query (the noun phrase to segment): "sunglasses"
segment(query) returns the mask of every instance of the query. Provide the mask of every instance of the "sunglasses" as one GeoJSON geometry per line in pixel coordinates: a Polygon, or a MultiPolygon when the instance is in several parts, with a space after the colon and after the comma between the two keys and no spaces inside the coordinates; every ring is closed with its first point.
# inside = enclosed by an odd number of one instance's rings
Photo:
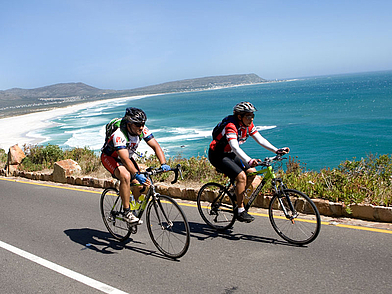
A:
{"type": "Polygon", "coordinates": [[[141,128],[139,127],[144,127],[145,123],[134,123],[135,126],[141,128]]]}
{"type": "Polygon", "coordinates": [[[254,118],[254,114],[247,114],[242,117],[244,117],[248,119],[253,119],[254,118]]]}

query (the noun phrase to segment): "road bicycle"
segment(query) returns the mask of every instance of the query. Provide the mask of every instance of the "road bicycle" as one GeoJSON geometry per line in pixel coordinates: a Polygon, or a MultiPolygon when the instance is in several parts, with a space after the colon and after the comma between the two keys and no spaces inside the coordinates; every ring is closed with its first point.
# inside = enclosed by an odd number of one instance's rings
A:
{"type": "MultiPolygon", "coordinates": [[[[257,165],[262,167],[262,169],[248,175],[249,176],[263,175],[260,183],[251,194],[248,201],[244,206],[247,212],[267,182],[271,181],[273,194],[268,207],[269,219],[274,229],[280,237],[293,244],[302,245],[308,244],[316,239],[320,231],[321,223],[319,211],[310,198],[302,192],[292,189],[288,189],[281,179],[276,177],[273,166],[284,159],[280,154],[273,157],[267,157],[263,162],[257,165]]],[[[208,183],[202,186],[198,193],[197,202],[198,210],[203,220],[211,227],[222,232],[232,227],[236,220],[237,216],[237,210],[235,190],[235,185],[234,181],[230,180],[224,185],[213,182],[208,183]]]]}
{"type": "MultiPolygon", "coordinates": [[[[135,202],[131,201],[130,206],[136,216],[140,219],[146,210],[146,221],[149,234],[154,244],[160,252],[166,256],[174,259],[182,257],[188,250],[190,242],[190,228],[186,216],[181,208],[171,197],[157,193],[152,178],[155,175],[164,172],[161,168],[149,168],[144,172],[140,172],[150,180],[151,184],[145,197],[143,194],[139,197],[139,201],[135,202]]],[[[120,241],[128,239],[131,234],[136,234],[138,225],[127,223],[123,216],[123,208],[122,201],[117,188],[108,188],[103,191],[100,201],[100,208],[103,221],[110,234],[116,239],[120,241]]],[[[170,169],[175,173],[175,177],[171,184],[174,184],[177,180],[180,173],[181,176],[181,168],[179,164],[174,168],[170,169]]],[[[133,185],[141,185],[139,184],[130,184],[133,185]]]]}

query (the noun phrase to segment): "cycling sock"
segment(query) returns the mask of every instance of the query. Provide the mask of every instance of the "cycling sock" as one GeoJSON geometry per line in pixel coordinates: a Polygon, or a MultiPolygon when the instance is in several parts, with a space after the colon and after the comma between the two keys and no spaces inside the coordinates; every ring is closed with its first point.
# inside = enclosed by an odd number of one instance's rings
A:
{"type": "Polygon", "coordinates": [[[238,213],[240,213],[246,210],[245,209],[244,207],[239,207],[238,209],[238,213]]]}
{"type": "Polygon", "coordinates": [[[130,211],[130,207],[126,208],[124,208],[124,214],[128,213],[130,211]]]}

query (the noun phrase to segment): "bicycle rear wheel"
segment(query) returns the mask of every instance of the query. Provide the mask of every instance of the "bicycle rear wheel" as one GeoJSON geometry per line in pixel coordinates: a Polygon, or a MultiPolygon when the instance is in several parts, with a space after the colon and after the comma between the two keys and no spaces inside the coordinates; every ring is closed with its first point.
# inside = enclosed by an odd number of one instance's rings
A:
{"type": "Polygon", "coordinates": [[[321,225],[320,215],[315,205],[308,196],[303,193],[296,190],[284,189],[284,195],[275,195],[271,200],[269,208],[269,219],[275,231],[285,240],[293,244],[304,245],[309,243],[315,240],[319,233],[321,225]],[[287,213],[287,216],[284,212],[284,209],[287,213]]]}
{"type": "Polygon", "coordinates": [[[222,231],[232,227],[236,219],[236,212],[234,200],[230,196],[227,190],[223,185],[214,182],[203,185],[198,194],[197,201],[198,210],[203,220],[211,227],[217,230],[222,231]]]}
{"type": "Polygon", "coordinates": [[[118,240],[121,241],[128,239],[132,231],[132,228],[128,226],[127,222],[123,220],[122,215],[122,211],[123,207],[121,198],[117,189],[112,188],[108,188],[103,191],[101,196],[100,203],[101,216],[106,227],[111,235],[118,240]]]}
{"type": "Polygon", "coordinates": [[[178,204],[171,198],[165,195],[157,195],[156,200],[152,199],[147,207],[146,216],[147,226],[149,234],[154,244],[160,252],[171,258],[178,258],[183,256],[188,250],[190,242],[190,228],[188,222],[184,213],[178,204]]]}

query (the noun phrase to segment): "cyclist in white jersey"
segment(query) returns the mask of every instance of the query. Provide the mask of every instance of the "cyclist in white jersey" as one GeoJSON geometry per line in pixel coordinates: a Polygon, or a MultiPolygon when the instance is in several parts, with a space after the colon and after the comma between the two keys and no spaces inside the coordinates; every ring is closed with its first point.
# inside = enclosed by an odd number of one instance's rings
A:
{"type": "Polygon", "coordinates": [[[107,170],[116,178],[120,180],[119,192],[123,203],[124,212],[124,216],[129,223],[140,223],[138,218],[130,211],[130,183],[141,183],[143,187],[137,186],[132,188],[132,193],[136,201],[143,190],[151,184],[149,180],[144,175],[140,174],[140,170],[136,162],[132,157],[136,150],[142,138],[152,148],[161,164],[161,167],[165,172],[171,169],[166,163],[165,156],[159,144],[154,137],[149,129],[145,125],[147,117],[143,110],[131,107],[126,109],[125,115],[121,121],[120,127],[109,137],[102,149],[101,158],[102,163],[107,170]]]}

